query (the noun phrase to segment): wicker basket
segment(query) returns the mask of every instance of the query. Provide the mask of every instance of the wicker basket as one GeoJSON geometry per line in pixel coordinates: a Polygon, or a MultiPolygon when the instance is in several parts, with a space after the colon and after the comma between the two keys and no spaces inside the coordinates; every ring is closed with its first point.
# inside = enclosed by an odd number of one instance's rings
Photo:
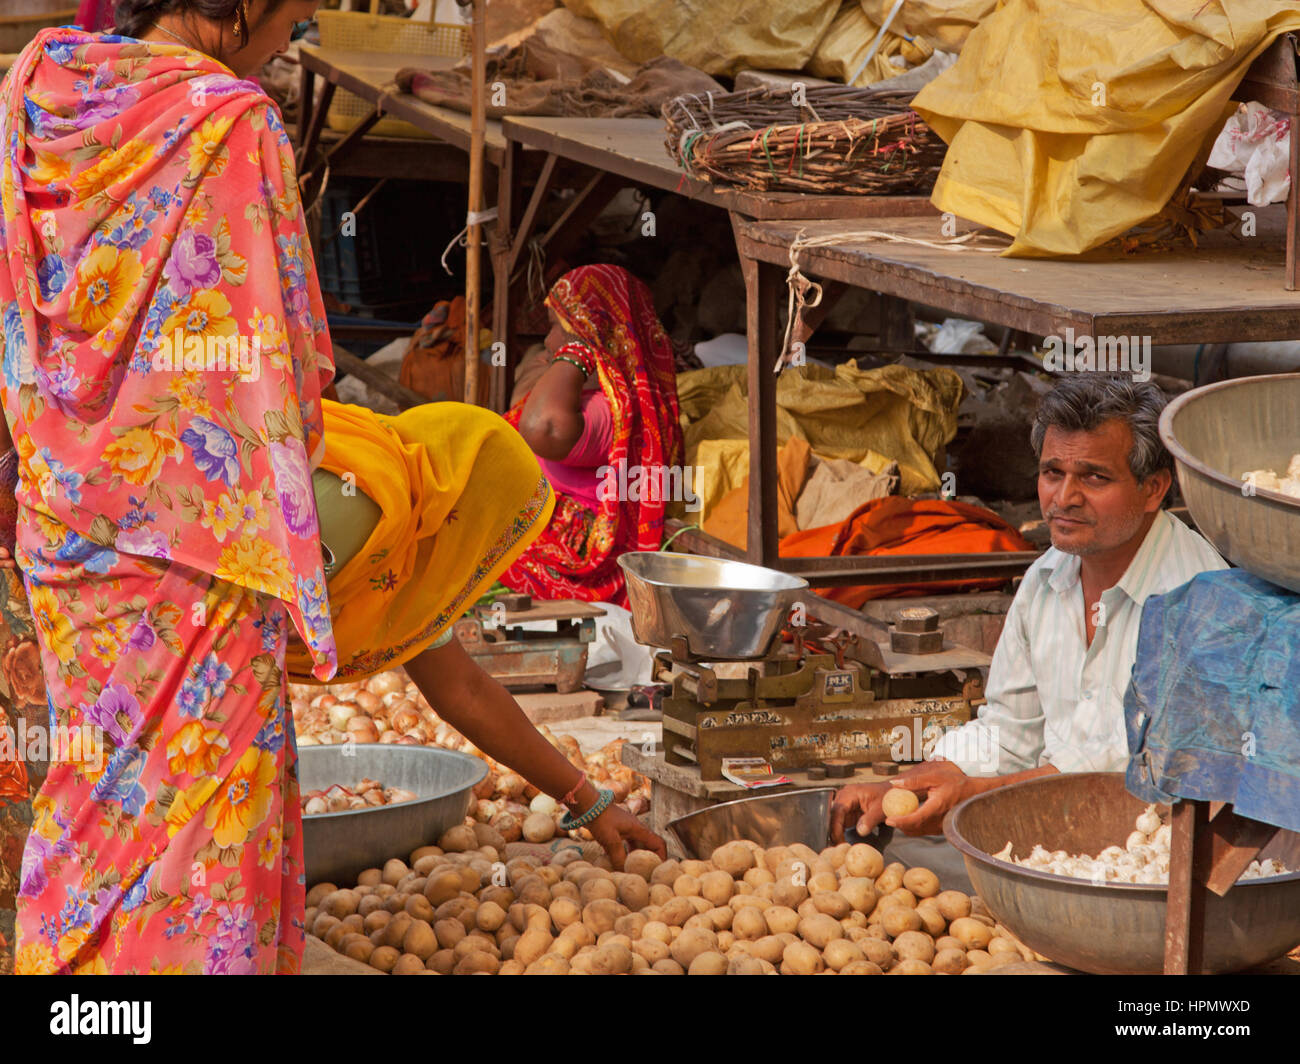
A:
{"type": "Polygon", "coordinates": [[[664,105],[668,151],[688,175],[716,183],[735,184],[759,191],[874,194],[924,193],[931,191],[947,150],[943,142],[909,106],[913,94],[838,86],[804,88],[797,106],[792,90],[769,87],[728,94],[679,96],[664,105]]]}
{"type": "Polygon", "coordinates": [[[77,15],[77,7],[66,0],[0,0],[0,53],[18,53],[32,40],[39,31],[46,28],[74,23],[77,15]]]}
{"type": "MultiPolygon", "coordinates": [[[[461,58],[470,51],[469,28],[460,24],[414,21],[410,19],[378,14],[378,0],[370,0],[370,12],[318,11],[316,16],[322,48],[345,51],[461,58]]],[[[360,123],[373,109],[371,104],[352,93],[340,89],[335,92],[327,117],[329,128],[346,133],[360,123]]],[[[427,138],[432,135],[398,119],[382,118],[370,131],[372,135],[427,138]]]]}

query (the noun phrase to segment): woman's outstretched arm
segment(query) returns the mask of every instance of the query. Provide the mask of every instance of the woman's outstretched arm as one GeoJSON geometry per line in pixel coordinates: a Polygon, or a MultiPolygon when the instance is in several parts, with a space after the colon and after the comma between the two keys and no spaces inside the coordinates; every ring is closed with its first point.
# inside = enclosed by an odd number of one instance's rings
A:
{"type": "MultiPolygon", "coordinates": [[[[475,663],[455,638],[444,646],[428,649],[404,664],[408,675],[441,718],[453,726],[490,757],[510,767],[542,791],[561,801],[580,780],[580,772],[541,735],[506,689],[475,663]]],[[[616,869],[621,870],[628,850],[642,848],[656,852],[662,860],[666,855],[665,843],[626,810],[612,804],[588,826],[594,838],[606,849],[616,869]]],[[[590,809],[600,797],[592,783],[585,780],[568,806],[575,816],[590,809]]]]}

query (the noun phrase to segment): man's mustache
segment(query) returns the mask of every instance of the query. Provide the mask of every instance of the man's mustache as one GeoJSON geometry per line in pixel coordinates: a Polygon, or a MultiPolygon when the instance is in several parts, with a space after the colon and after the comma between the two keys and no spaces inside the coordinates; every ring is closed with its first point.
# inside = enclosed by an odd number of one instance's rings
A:
{"type": "Polygon", "coordinates": [[[1096,523],[1084,517],[1067,511],[1063,511],[1057,508],[1051,508],[1045,515],[1045,520],[1049,521],[1057,517],[1063,517],[1069,520],[1077,521],[1088,524],[1096,523]]]}

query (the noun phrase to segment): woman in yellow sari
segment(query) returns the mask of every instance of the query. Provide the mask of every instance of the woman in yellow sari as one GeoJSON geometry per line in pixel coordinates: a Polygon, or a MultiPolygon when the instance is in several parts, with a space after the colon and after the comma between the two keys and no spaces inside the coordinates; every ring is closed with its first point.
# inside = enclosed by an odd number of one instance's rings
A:
{"type": "Polygon", "coordinates": [[[18,895],[17,972],[291,972],[300,966],[305,892],[292,718],[285,712],[287,671],[355,678],[402,662],[441,715],[486,751],[570,806],[619,864],[628,844],[663,844],[591,786],[534,730],[506,692],[479,671],[454,641],[437,645],[453,620],[515,559],[550,517],[554,496],[526,446],[495,414],[446,403],[387,418],[328,402],[333,357],[298,198],[291,148],[276,107],[250,79],[316,8],[315,0],[121,0],[116,35],[44,30],[17,59],[0,94],[0,396],[18,460],[16,559],[30,600],[51,709],[52,767],[35,800],[18,895]],[[332,566],[323,550],[316,493],[339,527],[365,532],[332,566]]]}

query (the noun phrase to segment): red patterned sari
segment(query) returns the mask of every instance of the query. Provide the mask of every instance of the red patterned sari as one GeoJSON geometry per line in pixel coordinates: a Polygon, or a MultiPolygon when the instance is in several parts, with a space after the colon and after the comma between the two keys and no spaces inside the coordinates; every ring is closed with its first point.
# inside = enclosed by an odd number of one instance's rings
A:
{"type": "MultiPolygon", "coordinates": [[[[616,558],[627,551],[657,550],[662,544],[665,502],[660,491],[620,492],[616,487],[662,477],[663,469],[681,466],[684,449],[680,427],[672,346],[656,315],[649,287],[624,269],[610,264],[576,268],[557,281],[546,301],[566,330],[589,349],[613,416],[613,441],[607,462],[609,472],[597,511],[559,492],[553,517],[544,532],[500,579],[507,587],[545,599],[573,598],[627,605],[623,577],[616,558]]],[[[526,398],[506,415],[517,428],[526,398]]]]}

